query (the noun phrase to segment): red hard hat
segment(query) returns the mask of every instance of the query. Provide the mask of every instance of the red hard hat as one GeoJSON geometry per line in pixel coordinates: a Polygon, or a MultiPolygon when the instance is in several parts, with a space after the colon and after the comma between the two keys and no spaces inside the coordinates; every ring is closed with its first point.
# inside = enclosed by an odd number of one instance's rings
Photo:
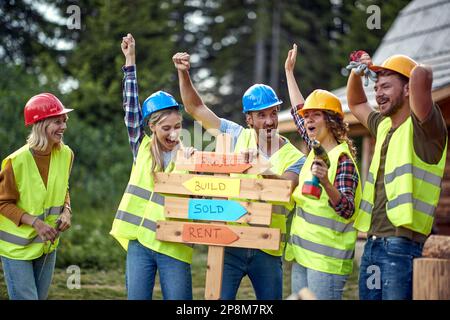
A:
{"type": "Polygon", "coordinates": [[[25,125],[27,126],[35,123],[45,118],[66,114],[74,109],[66,109],[58,98],[52,94],[48,93],[43,93],[36,95],[29,99],[25,106],[24,111],[25,125]]]}

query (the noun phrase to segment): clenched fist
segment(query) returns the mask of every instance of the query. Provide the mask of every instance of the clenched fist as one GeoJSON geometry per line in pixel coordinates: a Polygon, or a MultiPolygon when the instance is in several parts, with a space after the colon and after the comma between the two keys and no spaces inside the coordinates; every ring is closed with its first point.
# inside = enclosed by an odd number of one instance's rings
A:
{"type": "Polygon", "coordinates": [[[123,53],[126,58],[126,66],[133,65],[135,64],[135,41],[133,37],[129,32],[127,36],[122,38],[121,48],[123,53]]]}
{"type": "Polygon", "coordinates": [[[180,53],[176,53],[172,58],[173,61],[176,68],[180,71],[186,71],[190,69],[190,60],[189,62],[190,57],[188,53],[184,52],[178,52],[180,53]]]}

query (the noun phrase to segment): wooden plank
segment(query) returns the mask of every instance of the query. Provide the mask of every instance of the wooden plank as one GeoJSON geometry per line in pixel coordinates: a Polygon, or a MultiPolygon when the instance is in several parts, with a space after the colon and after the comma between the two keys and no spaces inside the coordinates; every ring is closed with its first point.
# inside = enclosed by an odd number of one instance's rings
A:
{"type": "MultiPolygon", "coordinates": [[[[268,203],[247,202],[243,202],[239,201],[238,203],[242,205],[247,211],[247,213],[235,222],[246,223],[257,225],[269,226],[271,222],[272,205],[268,203]]],[[[164,212],[166,217],[171,218],[175,218],[188,219],[189,209],[189,203],[190,199],[186,198],[166,197],[165,200],[164,212]]],[[[217,219],[216,221],[222,221],[224,220],[217,219]]]]}
{"type": "MultiPolygon", "coordinates": [[[[176,221],[158,221],[156,236],[158,240],[182,243],[192,243],[213,245],[217,245],[216,239],[220,239],[221,233],[219,232],[214,232],[214,230],[221,230],[225,225],[213,224],[191,223],[176,221]],[[183,241],[183,229],[185,224],[192,226],[197,226],[197,229],[193,229],[192,232],[193,236],[191,241],[183,241]],[[210,237],[215,237],[215,241],[210,241],[210,237]],[[207,229],[208,236],[205,236],[206,230],[207,229]]],[[[260,249],[277,250],[279,249],[281,233],[280,235],[280,229],[275,228],[257,227],[244,227],[227,225],[226,227],[236,234],[238,238],[236,241],[229,243],[223,246],[260,249]]]]}
{"type": "MultiPolygon", "coordinates": [[[[240,180],[240,190],[238,198],[267,201],[272,201],[289,202],[291,193],[292,181],[271,179],[251,179],[235,178],[221,177],[219,179],[240,180]]],[[[206,177],[205,175],[164,173],[154,173],[154,191],[162,193],[173,194],[192,195],[196,195],[203,190],[203,195],[207,196],[208,192],[207,188],[213,188],[218,186],[199,185],[199,192],[190,192],[183,184],[192,179],[198,177],[206,177]]],[[[211,176],[211,180],[212,182],[215,176],[211,176]]],[[[225,193],[222,197],[228,197],[225,193]]]]}
{"type": "Polygon", "coordinates": [[[205,300],[216,300],[220,299],[221,295],[222,283],[223,270],[224,258],[224,246],[212,246],[212,245],[208,247],[208,254],[206,274],[205,287],[205,300]]]}
{"type": "Polygon", "coordinates": [[[239,239],[239,236],[226,226],[208,224],[192,223],[184,223],[182,233],[182,241],[189,243],[201,243],[219,245],[229,245],[239,239]]]}
{"type": "Polygon", "coordinates": [[[256,174],[260,174],[270,169],[272,166],[269,161],[262,157],[258,157],[250,163],[246,163],[242,155],[240,154],[197,151],[193,156],[186,158],[183,151],[179,150],[177,154],[177,159],[175,163],[176,170],[186,170],[195,172],[212,173],[235,173],[256,174]]]}

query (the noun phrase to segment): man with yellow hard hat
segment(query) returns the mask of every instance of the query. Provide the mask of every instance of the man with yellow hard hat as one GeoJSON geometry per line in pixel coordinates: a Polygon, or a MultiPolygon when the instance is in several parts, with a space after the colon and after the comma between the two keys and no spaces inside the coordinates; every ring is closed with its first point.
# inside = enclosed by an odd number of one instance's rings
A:
{"type": "Polygon", "coordinates": [[[360,267],[359,290],[360,299],[380,300],[391,299],[412,299],[412,277],[413,259],[421,256],[423,245],[433,226],[434,214],[439,198],[446,159],[447,133],[445,122],[439,109],[432,99],[432,72],[430,67],[418,64],[412,59],[403,55],[395,55],[388,58],[379,66],[373,65],[371,58],[366,52],[361,57],[359,62],[365,64],[378,75],[374,88],[379,111],[374,111],[369,105],[362,85],[361,76],[352,71],[347,84],[347,96],[349,108],[355,117],[365,126],[376,139],[374,153],[364,188],[358,216],[353,227],[363,232],[367,232],[368,238],[365,245],[360,267]]]}

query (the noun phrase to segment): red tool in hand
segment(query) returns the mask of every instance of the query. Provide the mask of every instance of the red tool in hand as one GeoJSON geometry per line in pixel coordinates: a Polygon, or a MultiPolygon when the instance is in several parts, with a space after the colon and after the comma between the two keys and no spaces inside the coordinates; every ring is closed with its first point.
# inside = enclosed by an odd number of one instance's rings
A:
{"type": "MultiPolygon", "coordinates": [[[[312,181],[305,181],[305,182],[302,188],[302,194],[307,197],[315,199],[319,199],[321,195],[322,190],[319,179],[313,175],[312,181]]],[[[317,158],[321,158],[326,164],[328,168],[331,165],[327,154],[325,150],[321,145],[319,141],[313,140],[311,144],[312,150],[317,158]]]]}
{"type": "Polygon", "coordinates": [[[356,50],[358,51],[353,51],[350,55],[350,61],[359,62],[360,62],[360,60],[362,56],[363,55],[368,53],[362,50],[356,50]]]}

